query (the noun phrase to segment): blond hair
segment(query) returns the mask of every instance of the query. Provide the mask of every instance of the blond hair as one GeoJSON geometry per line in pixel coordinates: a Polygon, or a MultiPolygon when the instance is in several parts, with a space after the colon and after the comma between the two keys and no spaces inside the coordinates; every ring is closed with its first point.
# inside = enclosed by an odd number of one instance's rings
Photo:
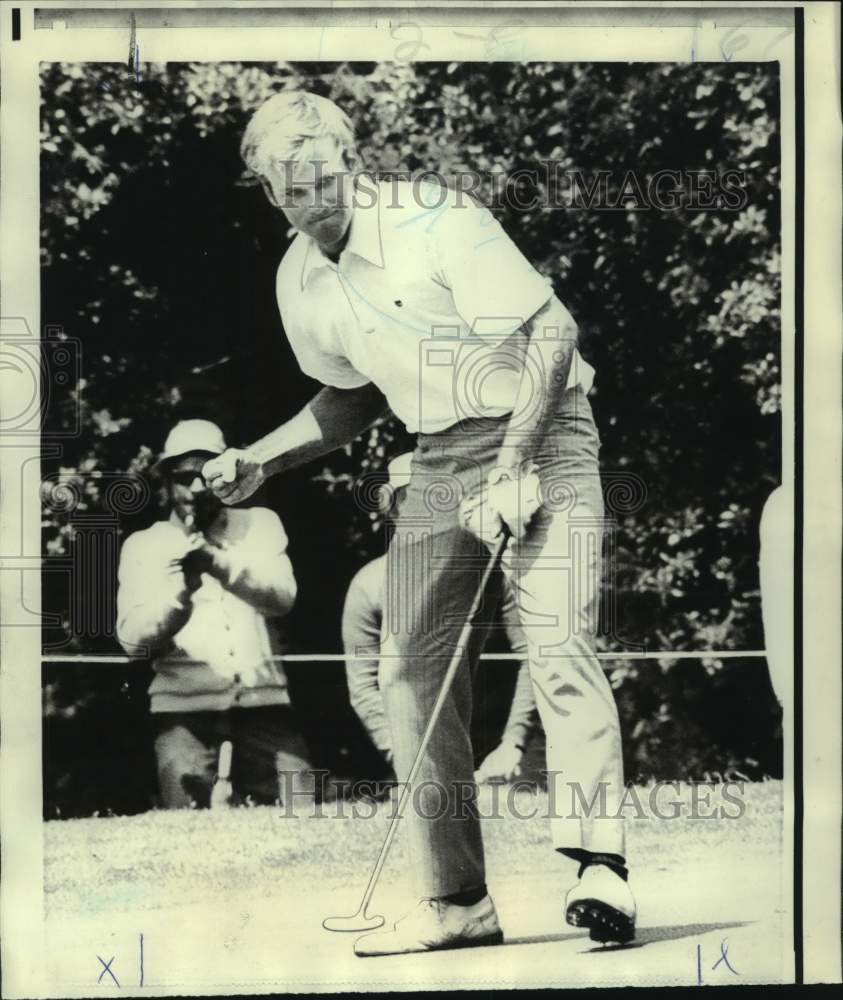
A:
{"type": "Polygon", "coordinates": [[[258,176],[265,175],[267,166],[272,163],[296,161],[306,143],[325,136],[334,138],[343,150],[352,155],[356,155],[353,126],[347,115],[331,100],[312,93],[291,90],[277,94],[270,98],[254,113],[247,126],[241,144],[241,155],[248,169],[258,176]]]}

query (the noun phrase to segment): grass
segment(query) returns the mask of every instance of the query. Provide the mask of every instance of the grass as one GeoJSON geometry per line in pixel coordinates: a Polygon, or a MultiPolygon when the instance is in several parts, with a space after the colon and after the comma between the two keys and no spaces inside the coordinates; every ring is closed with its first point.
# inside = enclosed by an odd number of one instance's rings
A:
{"type": "MultiPolygon", "coordinates": [[[[282,810],[269,807],[215,811],[154,811],[138,816],[56,821],[45,823],[45,895],[48,915],[107,911],[112,908],[161,908],[193,902],[224,903],[232,896],[269,897],[284,891],[304,891],[317,880],[321,890],[348,886],[350,872],[363,888],[387,829],[390,805],[361,805],[358,817],[352,816],[352,804],[344,802],[345,818],[335,816],[336,806],[324,805],[322,818],[285,816],[282,810]]],[[[742,797],[743,815],[738,819],[689,817],[694,791],[688,784],[659,791],[660,811],[670,812],[669,802],[681,803],[684,811],[677,820],[660,819],[651,811],[648,786],[635,788],[641,811],[630,801],[626,810],[630,867],[656,865],[667,868],[711,857],[713,852],[728,851],[732,859],[780,850],[782,807],[781,782],[747,783],[742,797]]],[[[484,820],[483,828],[490,882],[499,872],[510,878],[553,864],[545,792],[519,791],[511,800],[522,815],[536,809],[537,817],[523,821],[511,816],[484,820]]],[[[383,875],[385,885],[402,879],[407,861],[404,835],[399,830],[383,875]]],[[[734,813],[738,807],[722,800],[717,786],[705,786],[696,812],[707,815],[719,805],[734,813]]],[[[481,788],[480,807],[483,815],[493,812],[492,788],[481,788]]],[[[499,790],[502,811],[509,789],[499,790]]]]}

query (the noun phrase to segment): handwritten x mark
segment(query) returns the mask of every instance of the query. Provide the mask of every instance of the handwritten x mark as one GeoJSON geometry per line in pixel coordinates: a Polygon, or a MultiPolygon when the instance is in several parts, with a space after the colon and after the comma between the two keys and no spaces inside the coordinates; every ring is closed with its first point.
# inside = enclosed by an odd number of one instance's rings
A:
{"type": "Polygon", "coordinates": [[[101,981],[106,972],[110,975],[115,985],[120,986],[120,985],[114,973],[110,967],[116,956],[112,956],[107,963],[98,955],[95,957],[97,957],[103,967],[103,969],[98,977],[97,984],[101,981]]]}

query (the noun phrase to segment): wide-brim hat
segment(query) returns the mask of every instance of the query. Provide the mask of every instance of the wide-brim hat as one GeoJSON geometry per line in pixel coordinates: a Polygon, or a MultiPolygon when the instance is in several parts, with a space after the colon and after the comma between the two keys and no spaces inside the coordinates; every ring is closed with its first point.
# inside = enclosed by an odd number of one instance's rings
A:
{"type": "Polygon", "coordinates": [[[154,471],[164,471],[168,465],[177,459],[190,454],[206,454],[210,457],[222,454],[227,448],[222,432],[218,426],[211,421],[200,419],[189,419],[177,423],[168,434],[161,454],[152,467],[154,471]]]}

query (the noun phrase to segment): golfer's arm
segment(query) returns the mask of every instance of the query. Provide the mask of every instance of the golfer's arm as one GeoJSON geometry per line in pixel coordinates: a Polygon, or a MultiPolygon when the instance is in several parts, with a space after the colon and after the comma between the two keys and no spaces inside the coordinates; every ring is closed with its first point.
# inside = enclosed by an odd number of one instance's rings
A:
{"type": "Polygon", "coordinates": [[[328,386],[320,391],[298,414],[250,447],[249,451],[262,465],[266,475],[270,476],[304,464],[349,443],[387,412],[389,408],[382,393],[371,383],[359,388],[343,390],[328,386]]]}
{"type": "Polygon", "coordinates": [[[554,295],[524,326],[513,338],[524,356],[524,367],[512,419],[506,433],[500,452],[499,464],[509,468],[531,458],[536,448],[548,431],[566,389],[577,339],[577,326],[567,309],[554,295]]]}

